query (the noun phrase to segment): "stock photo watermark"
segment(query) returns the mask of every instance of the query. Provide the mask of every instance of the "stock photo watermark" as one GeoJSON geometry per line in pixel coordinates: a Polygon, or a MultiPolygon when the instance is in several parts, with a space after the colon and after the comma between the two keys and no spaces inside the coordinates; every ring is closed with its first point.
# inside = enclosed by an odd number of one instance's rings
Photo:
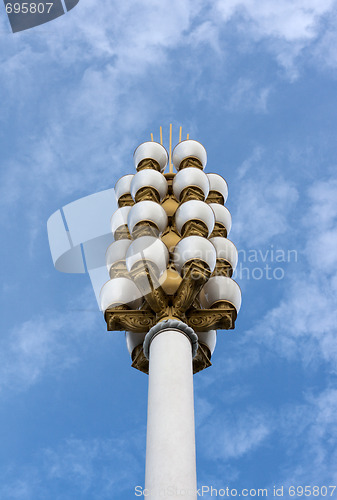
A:
{"type": "Polygon", "coordinates": [[[22,0],[18,1],[8,0],[4,0],[5,11],[7,15],[13,33],[19,32],[36,27],[58,18],[73,9],[78,4],[80,0],[52,0],[48,1],[44,0],[22,0]]]}
{"type": "Polygon", "coordinates": [[[150,489],[139,486],[135,486],[134,493],[136,497],[161,498],[179,497],[184,498],[207,497],[243,497],[248,498],[261,497],[300,497],[304,496],[309,497],[337,497],[337,491],[336,485],[323,486],[313,485],[292,485],[286,486],[280,485],[267,488],[245,488],[239,489],[226,486],[222,488],[216,488],[210,485],[204,485],[194,490],[189,490],[172,486],[160,489],[150,489]]]}
{"type": "Polygon", "coordinates": [[[234,280],[253,280],[257,281],[265,279],[266,280],[274,280],[279,281],[285,278],[286,274],[286,266],[289,264],[298,262],[298,252],[294,249],[275,248],[274,245],[270,245],[270,247],[266,249],[242,249],[238,250],[238,264],[232,276],[234,280]]]}

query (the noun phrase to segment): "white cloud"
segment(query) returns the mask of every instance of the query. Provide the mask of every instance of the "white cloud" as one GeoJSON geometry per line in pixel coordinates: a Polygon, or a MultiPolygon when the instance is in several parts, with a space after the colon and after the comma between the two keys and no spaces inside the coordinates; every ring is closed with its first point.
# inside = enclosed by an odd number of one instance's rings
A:
{"type": "Polygon", "coordinates": [[[243,410],[234,406],[227,413],[221,406],[221,416],[218,408],[206,400],[197,400],[196,409],[200,404],[205,410],[198,431],[202,453],[213,463],[210,471],[200,484],[210,484],[224,488],[223,477],[230,477],[233,482],[242,479],[246,486],[245,468],[240,467],[242,462],[236,460],[242,457],[254,459],[254,454],[263,446],[274,449],[275,459],[273,463],[274,477],[270,480],[270,474],[266,476],[267,483],[258,486],[271,490],[275,484],[285,487],[284,498],[288,498],[287,489],[290,485],[323,485],[336,484],[337,476],[337,424],[336,420],[337,406],[337,390],[333,387],[329,387],[315,395],[309,392],[296,399],[296,403],[288,402],[280,407],[261,410],[249,407],[243,410]]]}
{"type": "MultiPolygon", "coordinates": [[[[273,54],[280,65],[285,68],[288,77],[293,80],[299,76],[297,62],[307,48],[320,54],[316,61],[321,66],[320,58],[326,58],[326,51],[327,47],[334,55],[329,61],[335,60],[334,42],[326,36],[320,49],[312,48],[324,33],[324,21],[326,16],[332,16],[334,12],[335,0],[318,1],[314,0],[307,2],[300,0],[291,1],[283,0],[277,2],[249,0],[232,0],[224,2],[219,0],[215,4],[216,8],[214,18],[217,24],[220,18],[225,23],[234,23],[243,39],[250,38],[255,42],[261,41],[266,42],[266,50],[273,54]]],[[[332,37],[332,29],[329,36],[332,37]]]]}
{"type": "Polygon", "coordinates": [[[284,290],[284,297],[280,304],[266,313],[264,317],[252,330],[257,341],[265,343],[269,349],[289,359],[301,359],[305,365],[316,363],[323,359],[331,363],[335,370],[337,349],[335,345],[335,327],[337,316],[334,307],[336,296],[330,296],[331,291],[328,282],[318,282],[309,277],[313,274],[309,276],[297,277],[286,283],[284,290]]]}
{"type": "Polygon", "coordinates": [[[220,43],[219,38],[219,32],[214,24],[209,20],[207,20],[200,25],[196,25],[196,27],[192,28],[191,32],[187,38],[188,43],[192,48],[197,46],[200,44],[208,44],[213,50],[220,59],[222,58],[222,52],[220,43]]]}
{"type": "Polygon", "coordinates": [[[32,491],[33,483],[35,478],[32,478],[29,473],[30,477],[22,478],[17,478],[13,480],[8,482],[8,484],[4,483],[0,486],[0,491],[1,495],[4,500],[28,500],[32,499],[32,495],[33,495],[32,491]]]}
{"type": "Polygon", "coordinates": [[[279,484],[290,485],[306,485],[317,486],[336,484],[337,478],[337,455],[336,451],[337,435],[336,413],[337,409],[337,389],[329,387],[316,396],[307,395],[304,404],[290,407],[280,415],[279,426],[287,451],[287,462],[283,465],[282,477],[278,477],[279,484]]]}
{"type": "MultiPolygon", "coordinates": [[[[22,103],[20,126],[15,138],[10,161],[3,161],[4,168],[1,177],[1,203],[7,207],[12,206],[19,200],[29,205],[26,213],[37,212],[52,192],[54,197],[86,192],[89,185],[92,192],[111,185],[112,180],[125,170],[125,162],[132,168],[132,152],[156,110],[163,105],[160,99],[156,101],[148,84],[155,80],[164,85],[168,51],[183,43],[195,17],[201,8],[201,2],[178,2],[136,2],[119,4],[103,1],[97,9],[97,2],[88,0],[63,17],[48,24],[48,36],[43,26],[11,38],[12,43],[1,55],[1,84],[5,92],[3,99],[6,104],[2,117],[5,124],[9,114],[17,113],[22,103]],[[34,123],[24,118],[33,114],[36,118],[34,123]]],[[[208,30],[195,24],[195,45],[208,38],[208,30]]]]}
{"type": "Polygon", "coordinates": [[[212,417],[208,419],[207,423],[203,425],[200,431],[201,436],[206,455],[213,460],[223,460],[236,459],[250,453],[262,444],[272,431],[271,425],[268,421],[267,416],[255,409],[247,409],[241,414],[226,413],[222,410],[220,416],[213,413],[212,417]]]}
{"type": "Polygon", "coordinates": [[[249,176],[245,176],[240,182],[239,194],[236,200],[236,209],[233,213],[235,237],[233,237],[239,245],[245,242],[251,248],[255,245],[259,245],[270,242],[275,236],[286,233],[290,226],[290,215],[296,204],[299,196],[296,188],[292,182],[284,178],[282,174],[278,173],[272,168],[268,171],[268,167],[264,166],[265,160],[261,158],[261,149],[255,149],[253,156],[240,167],[239,172],[241,176],[248,170],[249,166],[260,160],[260,166],[255,168],[254,172],[250,169],[249,176]]]}
{"type": "Polygon", "coordinates": [[[228,21],[237,13],[241,13],[253,23],[253,27],[260,36],[278,36],[290,40],[301,38],[309,38],[313,36],[317,16],[321,15],[330,10],[334,1],[319,2],[315,1],[305,2],[301,0],[293,1],[284,0],[277,3],[271,3],[267,0],[263,0],[259,2],[252,0],[231,0],[227,2],[217,2],[216,6],[218,11],[222,14],[224,20],[228,21]]]}
{"type": "Polygon", "coordinates": [[[79,439],[69,439],[62,443],[60,447],[56,450],[50,449],[44,450],[44,461],[47,466],[48,479],[69,482],[74,487],[79,489],[82,493],[87,492],[91,489],[95,491],[94,496],[98,497],[97,490],[101,489],[105,498],[109,493],[111,494],[116,488],[124,490],[132,489],[132,478],[136,471],[139,472],[142,464],[139,463],[132,450],[131,443],[136,444],[137,437],[130,432],[130,436],[121,438],[109,439],[105,441],[98,439],[83,440],[79,439]],[[97,485],[97,480],[101,483],[97,485]]]}
{"type": "Polygon", "coordinates": [[[284,294],[280,303],[275,307],[267,312],[264,317],[253,329],[255,338],[260,342],[266,343],[270,349],[287,358],[293,359],[300,358],[305,365],[310,365],[323,361],[327,362],[331,370],[337,372],[337,313],[336,309],[337,291],[336,253],[337,237],[337,182],[332,177],[329,181],[317,183],[309,190],[309,207],[302,222],[301,230],[306,239],[305,250],[306,261],[298,264],[299,268],[294,270],[295,274],[284,283],[284,294]]]}
{"type": "Polygon", "coordinates": [[[114,498],[124,493],[127,497],[133,496],[136,483],[141,478],[140,484],[143,484],[143,469],[142,456],[138,434],[129,432],[127,436],[111,439],[100,439],[96,438],[88,439],[71,438],[63,440],[57,447],[40,450],[36,453],[29,466],[11,466],[1,471],[2,480],[0,487],[0,495],[2,500],[42,500],[54,498],[61,498],[65,500],[72,500],[76,498],[87,498],[87,494],[93,499],[102,500],[114,498]]]}
{"type": "Polygon", "coordinates": [[[255,146],[253,150],[251,156],[245,160],[244,161],[238,169],[238,178],[241,180],[254,165],[258,164],[258,163],[262,158],[264,150],[261,146],[255,146]]]}
{"type": "Polygon", "coordinates": [[[307,227],[314,227],[316,233],[332,229],[337,225],[337,202],[336,198],[337,186],[337,180],[333,177],[326,181],[317,181],[311,186],[308,193],[311,204],[308,215],[302,223],[307,227]]]}
{"type": "Polygon", "coordinates": [[[229,93],[229,100],[226,109],[240,112],[250,110],[252,110],[257,113],[266,113],[268,100],[271,91],[271,87],[264,87],[258,88],[257,84],[253,80],[245,78],[239,78],[229,93]]]}
{"type": "MultiPolygon", "coordinates": [[[[54,197],[87,192],[89,185],[92,193],[111,184],[111,169],[116,177],[125,169],[125,160],[131,165],[132,150],[151,121],[164,112],[164,103],[150,87],[162,89],[177,84],[174,79],[177,58],[170,55],[172,51],[188,48],[182,66],[189,81],[201,78],[209,59],[198,57],[200,45],[207,44],[222,69],[220,79],[222,87],[226,82],[226,60],[223,56],[230,48],[219,40],[224,34],[224,23],[229,22],[242,29],[241,38],[251,50],[256,40],[267,38],[272,41],[268,46],[286,66],[292,63],[286,59],[300,52],[303,44],[314,40],[318,33],[322,16],[329,15],[333,5],[332,0],[305,3],[301,1],[271,3],[265,0],[258,2],[251,0],[219,2],[212,9],[207,2],[157,2],[135,2],[120,4],[103,0],[98,10],[96,1],[88,0],[60,19],[12,38],[0,57],[1,74],[0,79],[6,105],[1,118],[7,124],[9,114],[20,113],[22,125],[13,145],[13,157],[3,161],[4,169],[1,179],[0,199],[3,206],[13,206],[19,199],[24,203],[29,201],[29,212],[37,211],[52,191],[54,197]],[[35,123],[27,123],[24,116],[36,115],[35,123]],[[164,75],[172,75],[168,81],[164,75]]],[[[271,89],[271,84],[256,83],[253,77],[241,77],[233,88],[227,106],[231,109],[248,109],[261,113],[267,112],[271,89]]],[[[192,93],[204,95],[198,82],[194,80],[192,93]]],[[[9,35],[2,34],[3,43],[9,35]]],[[[216,94],[211,90],[209,100],[216,94]]]]}
{"type": "Polygon", "coordinates": [[[75,311],[64,313],[52,313],[48,316],[36,316],[13,327],[11,331],[7,332],[2,336],[0,354],[0,390],[4,391],[9,389],[20,390],[25,390],[37,383],[48,373],[58,374],[65,370],[70,369],[79,362],[83,351],[89,348],[94,335],[89,335],[89,331],[95,323],[97,315],[86,311],[80,311],[81,319],[75,311]]]}

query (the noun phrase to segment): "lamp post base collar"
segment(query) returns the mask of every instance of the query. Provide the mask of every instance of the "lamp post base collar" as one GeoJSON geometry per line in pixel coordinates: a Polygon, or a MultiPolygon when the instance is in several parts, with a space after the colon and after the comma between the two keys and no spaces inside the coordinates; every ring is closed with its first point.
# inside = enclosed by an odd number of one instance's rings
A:
{"type": "Polygon", "coordinates": [[[145,338],[143,345],[143,349],[145,357],[149,360],[149,355],[150,345],[153,338],[159,334],[164,331],[169,330],[177,331],[183,334],[189,338],[191,342],[192,352],[192,359],[196,356],[198,349],[198,339],[197,335],[192,328],[183,322],[179,320],[171,319],[167,319],[160,322],[155,325],[150,329],[145,338]]]}

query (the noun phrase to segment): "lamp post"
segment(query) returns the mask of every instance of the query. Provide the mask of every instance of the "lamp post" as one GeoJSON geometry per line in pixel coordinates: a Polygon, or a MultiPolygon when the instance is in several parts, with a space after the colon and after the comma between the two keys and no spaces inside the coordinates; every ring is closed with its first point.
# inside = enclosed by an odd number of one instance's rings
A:
{"type": "Polygon", "coordinates": [[[193,386],[193,374],[211,366],[211,357],[215,346],[217,329],[233,329],[241,303],[241,289],[231,277],[237,263],[238,254],[234,245],[227,237],[231,227],[231,216],[225,205],[228,192],[226,181],[219,175],[204,172],[207,160],[206,150],[199,142],[189,139],[178,143],[173,150],[172,161],[163,145],[153,141],[142,143],[133,154],[137,173],[121,177],[115,187],[119,207],[112,216],[111,227],[115,240],[107,249],[106,258],[110,279],[101,290],[100,299],[109,331],[126,330],[126,342],[135,368],[149,375],[147,437],[145,486],[149,498],[158,499],[162,497],[197,499],[196,476],[193,386]],[[169,172],[164,172],[169,162],[169,172]],[[173,164],[178,172],[173,174],[173,164]]]}

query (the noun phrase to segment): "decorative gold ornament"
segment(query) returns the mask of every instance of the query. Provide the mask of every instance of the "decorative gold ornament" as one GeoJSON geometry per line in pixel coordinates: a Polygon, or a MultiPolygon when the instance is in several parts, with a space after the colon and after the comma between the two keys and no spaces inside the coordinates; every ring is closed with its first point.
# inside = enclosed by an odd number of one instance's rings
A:
{"type": "Polygon", "coordinates": [[[137,333],[141,333],[149,329],[156,324],[156,317],[152,311],[142,310],[119,310],[116,308],[106,310],[105,315],[105,319],[107,323],[107,331],[131,331],[137,333]]]}
{"type": "Polygon", "coordinates": [[[168,249],[170,253],[173,253],[175,247],[179,242],[181,240],[181,236],[174,230],[173,230],[171,226],[161,237],[161,239],[168,249]]]}
{"type": "Polygon", "coordinates": [[[162,203],[162,206],[170,219],[171,216],[171,219],[174,215],[179,205],[179,204],[175,197],[171,195],[167,195],[169,196],[166,196],[162,203]]]}
{"type": "Polygon", "coordinates": [[[173,300],[173,313],[175,317],[182,317],[192,305],[195,299],[203,286],[211,276],[211,273],[203,261],[194,260],[186,265],[183,270],[183,278],[173,300]]]}
{"type": "Polygon", "coordinates": [[[198,168],[203,170],[203,166],[201,162],[198,158],[192,157],[187,157],[180,163],[179,170],[190,167],[198,168]]]}
{"type": "Polygon", "coordinates": [[[142,236],[153,236],[158,237],[159,235],[159,230],[157,226],[151,221],[141,221],[134,226],[132,233],[132,239],[134,239],[138,238],[142,236]]]}
{"type": "Polygon", "coordinates": [[[187,324],[193,328],[196,332],[201,331],[208,331],[213,329],[218,330],[223,330],[234,329],[237,315],[235,308],[228,303],[227,307],[225,308],[197,309],[189,311],[187,315],[187,324]]]}
{"type": "Polygon", "coordinates": [[[233,269],[230,263],[227,261],[223,259],[217,259],[216,261],[216,265],[214,270],[212,276],[219,276],[232,277],[233,273],[233,269]]]}
{"type": "Polygon", "coordinates": [[[110,279],[112,279],[122,277],[127,277],[130,275],[129,274],[126,267],[125,260],[121,260],[121,261],[114,262],[111,266],[109,271],[110,279]]]}
{"type": "Polygon", "coordinates": [[[145,186],[145,187],[139,189],[136,194],[135,196],[135,200],[136,202],[145,201],[150,200],[148,201],[153,201],[159,203],[160,199],[160,195],[158,191],[153,187],[149,186],[145,186]]]}
{"type": "Polygon", "coordinates": [[[118,207],[121,208],[127,206],[133,206],[135,202],[134,201],[130,193],[129,193],[122,195],[118,200],[118,207]]]}
{"type": "Polygon", "coordinates": [[[218,222],[215,222],[214,228],[212,234],[211,232],[210,238],[217,237],[227,237],[227,231],[226,227],[222,224],[218,222]]]}
{"type": "Polygon", "coordinates": [[[206,203],[210,204],[211,203],[217,203],[221,205],[224,205],[224,198],[222,194],[216,191],[212,191],[214,190],[210,191],[206,200],[206,203]]]}
{"type": "Polygon", "coordinates": [[[194,236],[198,236],[207,237],[208,235],[208,228],[206,224],[202,221],[200,220],[195,219],[188,221],[183,225],[182,230],[182,235],[183,237],[194,236]]]}
{"type": "Polygon", "coordinates": [[[133,267],[130,272],[131,277],[144,297],[146,301],[154,313],[155,312],[159,317],[162,313],[164,316],[168,303],[168,298],[164,291],[161,287],[157,278],[158,271],[151,262],[139,261],[133,267]]]}
{"type": "Polygon", "coordinates": [[[161,287],[167,295],[174,295],[177,291],[182,281],[182,279],[180,275],[176,270],[171,267],[169,267],[163,274],[160,278],[159,282],[161,286],[161,287]]]}
{"type": "Polygon", "coordinates": [[[115,232],[114,237],[115,241],[123,239],[131,239],[131,236],[127,225],[123,225],[123,226],[118,227],[115,232]]]}
{"type": "MultiPolygon", "coordinates": [[[[212,365],[211,360],[211,354],[208,348],[205,344],[199,344],[197,353],[193,360],[192,366],[193,370],[193,374],[197,373],[208,367],[212,365]]],[[[149,361],[145,356],[143,350],[142,345],[137,345],[133,351],[131,356],[132,360],[132,364],[131,366],[146,374],[150,373],[149,372],[149,361]]]]}
{"type": "Polygon", "coordinates": [[[145,158],[147,159],[144,159],[139,163],[137,167],[137,171],[140,171],[146,169],[151,169],[156,170],[160,172],[161,170],[159,163],[155,160],[150,158],[145,158]]]}
{"type": "Polygon", "coordinates": [[[180,197],[180,202],[183,203],[190,200],[197,200],[204,201],[205,197],[203,190],[198,186],[189,186],[184,189],[183,190],[180,197]]]}

